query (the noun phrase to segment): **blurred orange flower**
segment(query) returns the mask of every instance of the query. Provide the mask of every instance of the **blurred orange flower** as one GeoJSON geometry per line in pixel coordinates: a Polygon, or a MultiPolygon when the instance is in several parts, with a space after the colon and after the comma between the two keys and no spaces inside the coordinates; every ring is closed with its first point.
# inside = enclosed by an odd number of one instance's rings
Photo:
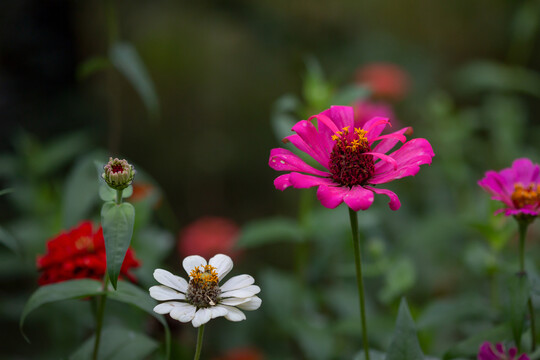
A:
{"type": "Polygon", "coordinates": [[[263,354],[255,348],[251,348],[245,347],[247,348],[240,348],[232,349],[228,351],[222,356],[213,359],[215,360],[263,360],[264,358],[263,354]]]}
{"type": "Polygon", "coordinates": [[[191,255],[199,255],[205,258],[209,258],[218,253],[229,255],[233,259],[238,257],[240,251],[234,248],[239,236],[240,230],[239,226],[230,219],[219,217],[202,217],[184,228],[180,233],[178,241],[178,250],[181,257],[185,257],[191,255]]]}
{"type": "Polygon", "coordinates": [[[355,75],[356,81],[359,83],[367,85],[371,88],[374,97],[378,97],[396,100],[403,99],[410,87],[410,77],[403,69],[396,65],[391,63],[384,63],[380,62],[367,64],[358,69],[355,75]]]}

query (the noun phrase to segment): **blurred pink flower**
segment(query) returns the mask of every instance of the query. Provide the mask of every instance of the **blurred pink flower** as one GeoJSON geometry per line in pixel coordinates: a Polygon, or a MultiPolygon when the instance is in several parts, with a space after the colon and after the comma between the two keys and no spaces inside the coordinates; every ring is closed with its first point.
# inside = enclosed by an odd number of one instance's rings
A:
{"type": "Polygon", "coordinates": [[[218,217],[202,217],[184,228],[179,235],[178,250],[181,257],[185,257],[191,255],[199,255],[205,258],[211,258],[215,253],[220,253],[228,255],[234,259],[239,256],[240,251],[234,248],[239,236],[240,229],[233,221],[226,218],[218,217]]]}
{"type": "Polygon", "coordinates": [[[477,182],[482,188],[492,195],[492,199],[500,201],[505,205],[505,208],[497,210],[495,214],[503,212],[507,216],[538,216],[540,213],[540,165],[531,163],[533,162],[526,158],[521,158],[514,161],[511,168],[506,168],[498,172],[492,170],[485,173],[485,177],[477,182]]]}
{"type": "Polygon", "coordinates": [[[400,100],[405,96],[410,86],[410,77],[404,70],[395,64],[379,62],[367,64],[358,69],[355,76],[357,82],[359,83],[368,85],[371,89],[375,97],[382,97],[394,100],[400,100]]]}
{"type": "Polygon", "coordinates": [[[274,184],[277,189],[283,190],[289,187],[302,188],[318,187],[317,196],[324,207],[334,208],[344,202],[354,211],[369,209],[374,199],[374,193],[387,195],[390,199],[389,205],[392,210],[398,210],[401,204],[398,197],[393,191],[369,186],[383,184],[403,177],[416,175],[421,164],[430,164],[434,153],[429,142],[424,139],[413,139],[406,142],[404,134],[409,128],[404,128],[391,134],[380,135],[388,123],[387,119],[378,117],[371,119],[360,128],[355,128],[353,108],[348,106],[331,106],[333,107],[296,124],[291,129],[297,133],[284,138],[284,142],[290,142],[298,148],[309,155],[323,167],[324,171],[312,167],[290,151],[282,148],[272,149],[269,160],[269,167],[279,171],[292,171],[276,178],[274,184]],[[386,155],[399,142],[404,143],[398,150],[386,155]],[[317,128],[309,120],[317,118],[317,128]]]}
{"type": "Polygon", "coordinates": [[[517,349],[514,347],[510,348],[507,353],[504,347],[501,343],[497,343],[494,347],[490,342],[484,342],[481,346],[478,353],[478,360],[529,360],[529,357],[525,354],[520,355],[522,356],[517,357],[517,349]]]}

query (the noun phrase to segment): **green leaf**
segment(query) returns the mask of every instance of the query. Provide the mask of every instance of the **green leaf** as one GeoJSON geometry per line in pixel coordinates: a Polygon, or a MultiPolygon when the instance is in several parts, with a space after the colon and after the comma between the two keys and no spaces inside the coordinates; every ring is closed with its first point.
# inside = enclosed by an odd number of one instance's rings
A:
{"type": "Polygon", "coordinates": [[[20,246],[16,239],[2,227],[0,225],[0,243],[4,244],[4,245],[16,254],[20,256],[22,255],[20,246]]]}
{"type": "Polygon", "coordinates": [[[130,244],[133,232],[135,213],[134,207],[129,203],[125,203],[117,204],[113,202],[107,202],[102,205],[101,215],[103,232],[105,243],[108,275],[112,285],[116,289],[117,285],[117,281],[125,255],[130,244]]]}
{"type": "Polygon", "coordinates": [[[299,242],[303,241],[303,232],[299,225],[294,221],[290,219],[277,217],[251,222],[244,226],[237,246],[246,248],[269,244],[286,241],[289,242],[299,242]]]}
{"type": "Polygon", "coordinates": [[[23,328],[24,322],[27,316],[33,311],[43,305],[49,303],[63,300],[81,298],[103,294],[102,285],[99,281],[88,279],[77,279],[49,285],[42,286],[35,291],[28,300],[22,312],[19,325],[21,332],[27,341],[29,341],[27,337],[24,335],[23,328]]]}
{"type": "Polygon", "coordinates": [[[78,162],[76,164],[68,175],[64,187],[62,205],[62,221],[64,228],[71,228],[87,216],[92,207],[96,205],[98,199],[96,195],[98,191],[99,182],[95,179],[94,160],[94,155],[90,155],[85,157],[78,162]]]}
{"type": "Polygon", "coordinates": [[[153,309],[158,303],[150,297],[148,292],[126,281],[119,281],[117,291],[111,292],[108,293],[108,297],[113,300],[133,305],[149,314],[158,320],[164,327],[165,332],[166,358],[169,358],[170,344],[170,333],[169,328],[163,316],[154,312],[153,309]]]}
{"type": "Polygon", "coordinates": [[[96,56],[86,60],[82,63],[78,65],[76,71],[76,75],[78,80],[82,80],[93,74],[97,72],[111,67],[111,63],[109,59],[103,56],[96,56]]]}
{"type": "Polygon", "coordinates": [[[308,107],[315,109],[315,111],[322,110],[328,106],[331,100],[332,87],[326,82],[322,68],[317,60],[313,57],[308,57],[306,60],[306,66],[307,70],[303,86],[303,95],[307,103],[308,107]]]}
{"type": "MultiPolygon", "coordinates": [[[[98,358],[104,360],[122,360],[126,359],[135,360],[141,360],[147,358],[148,355],[155,351],[158,345],[154,340],[143,334],[126,329],[117,327],[108,327],[103,329],[101,336],[98,354],[98,358]]],[[[88,360],[92,359],[95,335],[83,343],[69,358],[71,360],[88,360]]]]}
{"type": "Polygon", "coordinates": [[[414,285],[416,278],[416,273],[413,262],[408,257],[404,257],[395,260],[386,272],[385,277],[385,286],[378,294],[381,301],[385,303],[388,303],[402,294],[414,285]]]}
{"type": "Polygon", "coordinates": [[[494,343],[504,341],[509,337],[508,325],[504,324],[502,325],[479,332],[467,339],[459,343],[450,349],[444,354],[443,359],[448,360],[462,357],[466,358],[475,356],[477,353],[481,343],[488,341],[494,343]]]}
{"type": "MultiPolygon", "coordinates": [[[[102,182],[99,187],[99,194],[100,198],[104,201],[115,201],[117,191],[108,186],[107,184],[102,182]]],[[[133,189],[132,184],[122,191],[122,198],[128,198],[132,195],[133,191],[133,189]]]]}
{"type": "Polygon", "coordinates": [[[12,188],[7,188],[0,191],[0,196],[11,193],[15,190],[12,188]]]}
{"type": "Polygon", "coordinates": [[[510,325],[514,339],[515,344],[521,344],[521,337],[524,329],[525,315],[527,311],[527,303],[530,293],[530,288],[528,278],[525,276],[512,276],[507,281],[507,292],[506,290],[507,298],[504,307],[505,315],[510,325]]]}
{"type": "Polygon", "coordinates": [[[421,360],[425,358],[419,344],[418,337],[417,337],[415,324],[410,313],[406,300],[403,298],[400,305],[396,325],[391,343],[387,355],[387,360],[421,360]]]}
{"type": "Polygon", "coordinates": [[[351,85],[342,89],[333,96],[331,103],[334,105],[342,105],[349,106],[355,102],[367,98],[370,94],[370,90],[367,86],[351,85]]]}
{"type": "Polygon", "coordinates": [[[141,58],[132,44],[119,42],[113,45],[110,50],[110,59],[113,64],[124,76],[132,85],[142,100],[146,108],[151,119],[157,120],[160,112],[160,108],[157,94],[153,83],[141,58]]]}

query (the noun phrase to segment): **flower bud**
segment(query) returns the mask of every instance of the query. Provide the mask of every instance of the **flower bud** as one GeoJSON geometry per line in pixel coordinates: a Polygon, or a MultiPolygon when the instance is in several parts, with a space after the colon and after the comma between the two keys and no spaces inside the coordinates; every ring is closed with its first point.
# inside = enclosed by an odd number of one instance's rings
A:
{"type": "Polygon", "coordinates": [[[120,160],[117,158],[114,159],[110,156],[109,162],[105,165],[104,169],[104,173],[102,175],[103,178],[110,187],[117,190],[122,190],[128,187],[132,183],[135,172],[133,166],[128,163],[125,159],[120,160]]]}

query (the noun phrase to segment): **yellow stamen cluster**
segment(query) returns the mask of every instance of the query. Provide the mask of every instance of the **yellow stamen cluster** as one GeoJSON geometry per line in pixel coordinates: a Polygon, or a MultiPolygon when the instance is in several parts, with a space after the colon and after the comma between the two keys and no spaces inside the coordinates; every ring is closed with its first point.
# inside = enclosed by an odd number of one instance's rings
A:
{"type": "Polygon", "coordinates": [[[91,252],[94,250],[94,246],[93,242],[91,238],[86,236],[80,238],[75,241],[75,246],[77,250],[83,250],[83,249],[87,250],[91,252]]]}
{"type": "Polygon", "coordinates": [[[333,136],[332,134],[332,140],[338,142],[345,142],[347,149],[354,151],[360,148],[368,142],[366,137],[367,131],[363,129],[359,128],[354,128],[355,137],[353,140],[349,141],[347,138],[349,134],[349,127],[347,126],[342,129],[341,131],[337,131],[333,136]]]}
{"type": "Polygon", "coordinates": [[[514,191],[511,196],[512,201],[517,208],[522,208],[528,205],[540,205],[540,185],[530,184],[526,187],[519,183],[514,185],[514,191]]]}
{"type": "Polygon", "coordinates": [[[204,287],[217,285],[219,281],[217,272],[215,267],[208,265],[200,266],[196,267],[190,272],[191,282],[196,286],[202,286],[204,287]]]}

